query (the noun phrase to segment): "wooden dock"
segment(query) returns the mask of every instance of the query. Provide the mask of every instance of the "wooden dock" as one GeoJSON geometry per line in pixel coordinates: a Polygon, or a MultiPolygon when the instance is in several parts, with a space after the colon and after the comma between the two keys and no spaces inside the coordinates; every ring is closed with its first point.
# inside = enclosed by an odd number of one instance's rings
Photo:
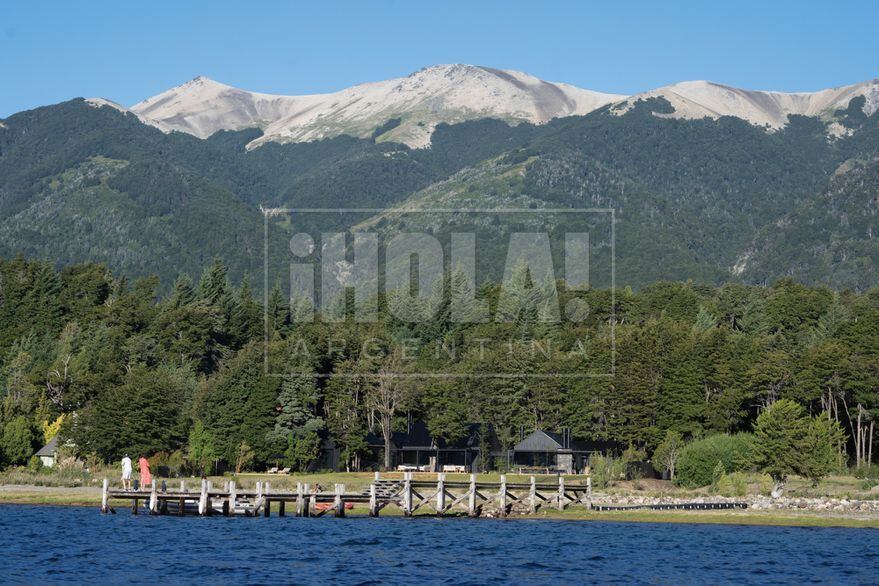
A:
{"type": "Polygon", "coordinates": [[[360,492],[347,491],[344,484],[336,484],[332,491],[324,491],[307,483],[298,483],[295,491],[273,491],[269,482],[257,482],[255,489],[248,490],[237,487],[234,481],[227,481],[222,488],[216,488],[207,480],[201,480],[197,490],[190,490],[183,480],[176,489],[159,490],[155,479],[148,490],[126,491],[109,487],[109,480],[103,480],[101,511],[115,514],[114,503],[127,500],[133,514],[138,514],[142,505],[151,515],[177,515],[270,517],[274,508],[277,516],[318,517],[329,514],[344,518],[347,509],[357,505],[366,508],[370,517],[377,517],[386,507],[397,507],[406,518],[417,514],[487,516],[504,517],[512,513],[535,513],[546,507],[563,510],[570,506],[583,506],[594,511],[615,511],[637,509],[670,510],[697,510],[742,509],[748,506],[743,503],[689,503],[623,506],[593,505],[590,477],[579,483],[566,483],[562,476],[555,483],[537,482],[533,475],[526,483],[510,483],[503,474],[498,482],[481,482],[471,473],[469,481],[448,481],[444,473],[437,474],[436,481],[414,479],[412,472],[405,472],[402,479],[382,478],[378,472],[368,488],[360,492]]]}
{"type": "Polygon", "coordinates": [[[148,490],[126,491],[109,487],[107,478],[103,483],[101,511],[115,513],[113,502],[129,501],[133,513],[138,514],[140,505],[144,505],[150,514],[248,516],[270,516],[274,507],[279,516],[317,517],[328,514],[344,518],[346,509],[354,505],[366,506],[369,516],[378,516],[383,509],[390,506],[400,509],[405,517],[411,516],[420,511],[440,516],[466,514],[475,518],[483,514],[503,517],[514,511],[533,513],[544,507],[553,507],[562,510],[571,505],[591,506],[591,479],[587,478],[585,483],[567,484],[562,476],[557,483],[538,483],[533,475],[528,483],[508,483],[504,474],[498,482],[480,482],[473,473],[468,481],[448,481],[445,474],[437,474],[436,481],[414,479],[412,473],[406,472],[402,479],[382,478],[377,472],[369,488],[361,492],[351,492],[342,484],[335,484],[333,491],[321,491],[306,483],[298,483],[295,491],[273,491],[269,482],[257,482],[255,489],[246,490],[237,487],[234,481],[227,481],[222,488],[214,487],[209,480],[201,480],[197,490],[191,490],[183,480],[177,489],[159,490],[155,479],[148,490]]]}

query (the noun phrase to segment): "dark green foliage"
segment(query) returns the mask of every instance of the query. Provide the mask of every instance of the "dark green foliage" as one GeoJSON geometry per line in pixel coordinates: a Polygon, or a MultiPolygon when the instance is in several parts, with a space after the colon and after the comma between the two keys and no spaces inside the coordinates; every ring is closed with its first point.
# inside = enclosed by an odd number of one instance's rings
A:
{"type": "Polygon", "coordinates": [[[144,367],[135,367],[124,377],[119,387],[109,389],[96,398],[84,409],[80,411],[65,435],[69,435],[82,453],[93,453],[106,460],[115,459],[125,453],[143,455],[149,455],[163,451],[172,451],[181,445],[185,439],[187,422],[183,415],[182,408],[186,403],[188,390],[187,373],[165,369],[149,370],[144,367]]]}
{"type": "Polygon", "coordinates": [[[30,421],[25,416],[17,416],[3,425],[0,437],[0,446],[2,450],[3,460],[7,463],[13,465],[25,464],[36,450],[36,435],[30,421]]]}
{"type": "Polygon", "coordinates": [[[213,435],[218,456],[228,462],[234,462],[241,443],[246,443],[254,453],[257,462],[266,462],[274,453],[266,433],[274,426],[273,414],[278,394],[278,379],[265,376],[261,344],[251,343],[227,363],[206,385],[195,407],[195,412],[204,423],[205,429],[213,435]]]}
{"type": "Polygon", "coordinates": [[[676,483],[682,486],[692,488],[710,485],[715,479],[715,473],[719,465],[725,473],[747,470],[752,466],[752,453],[754,449],[754,437],[750,434],[740,433],[733,435],[716,435],[692,442],[682,449],[677,466],[676,483]]]}
{"type": "Polygon", "coordinates": [[[798,474],[810,479],[816,484],[833,470],[838,460],[839,448],[844,438],[844,434],[838,423],[825,413],[813,418],[808,415],[801,405],[782,398],[759,415],[754,428],[754,462],[761,470],[770,475],[779,484],[783,484],[789,475],[798,474]]]}
{"type": "MultiPolygon", "coordinates": [[[[88,260],[102,261],[130,276],[158,273],[166,285],[181,271],[196,275],[211,255],[223,254],[233,282],[259,270],[264,225],[258,206],[388,208],[430,186],[440,189],[452,174],[497,158],[496,173],[465,180],[461,189],[493,207],[502,207],[510,196],[525,195],[538,205],[617,209],[617,282],[636,286],[668,279],[716,283],[738,279],[764,283],[789,274],[804,282],[865,289],[877,279],[877,257],[870,222],[874,216],[875,153],[879,150],[879,115],[865,116],[857,98],[838,116],[853,134],[828,141],[826,123],[795,115],[784,129],[771,133],[732,117],[715,120],[673,120],[652,115],[670,109],[663,100],[647,100],[620,117],[602,109],[587,116],[558,119],[542,126],[516,125],[489,119],[436,127],[429,149],[412,149],[398,144],[343,136],[306,144],[268,144],[248,151],[245,146],[260,135],[257,129],[218,133],[204,141],[182,133],[164,134],[110,107],[94,107],[79,99],[10,116],[0,137],[0,255],[26,254],[67,264],[88,260]]],[[[271,250],[283,250],[286,225],[270,232],[271,250]]],[[[393,130],[393,119],[375,132],[393,130]]],[[[352,220],[339,220],[340,229],[352,220]]]]}
{"type": "MultiPolygon", "coordinates": [[[[56,271],[44,263],[16,259],[0,262],[4,296],[0,311],[0,335],[11,340],[0,355],[1,424],[24,417],[34,429],[69,412],[62,435],[73,440],[79,453],[113,461],[123,452],[170,453],[188,448],[193,464],[205,466],[215,458],[233,467],[246,461],[253,467],[284,461],[301,468],[313,464],[317,444],[330,440],[340,451],[342,465],[355,470],[368,458],[367,433],[378,434],[374,378],[383,360],[363,353],[364,344],[391,349],[412,338],[427,342],[404,364],[414,372],[448,373],[456,376],[414,379],[406,392],[406,414],[425,421],[432,436],[452,443],[468,436],[475,421],[494,430],[503,449],[515,443],[521,428],[571,429],[575,439],[610,442],[652,452],[668,437],[710,437],[689,446],[690,465],[682,453],[676,479],[685,484],[709,483],[719,461],[727,474],[744,465],[731,456],[744,440],[735,433],[751,429],[762,407],[790,398],[811,414],[827,410],[854,436],[879,414],[879,292],[838,294],[785,279],[768,288],[738,285],[713,288],[687,283],[660,282],[639,292],[616,290],[615,340],[616,366],[614,377],[555,377],[584,374],[584,364],[568,353],[582,350],[601,373],[610,363],[610,291],[595,289],[582,293],[590,311],[585,321],[544,328],[528,310],[533,288],[521,287],[503,301],[498,285],[486,282],[478,291],[494,311],[513,312],[510,323],[453,323],[447,303],[427,322],[408,323],[388,318],[386,305],[378,323],[292,323],[283,295],[268,298],[274,319],[267,346],[261,326],[263,309],[246,284],[232,285],[223,261],[211,262],[197,288],[184,276],[162,297],[154,277],[129,282],[96,265],[75,265],[56,271]],[[533,343],[559,350],[547,360],[533,343]],[[488,371],[505,377],[472,378],[488,371]],[[480,353],[476,339],[490,340],[480,353]]],[[[796,472],[815,479],[825,474],[837,447],[855,444],[847,437],[838,438],[832,452],[825,449],[836,432],[815,422],[800,453],[815,453],[796,472]]],[[[446,296],[464,286],[450,275],[446,296]]],[[[405,430],[400,410],[392,429],[405,430]]]]}

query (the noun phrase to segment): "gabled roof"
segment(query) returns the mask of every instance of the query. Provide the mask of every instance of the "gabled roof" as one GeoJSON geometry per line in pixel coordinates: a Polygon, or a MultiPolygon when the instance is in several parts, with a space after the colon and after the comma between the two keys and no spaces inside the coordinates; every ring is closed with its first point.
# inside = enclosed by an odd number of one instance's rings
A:
{"type": "Polygon", "coordinates": [[[57,451],[58,444],[60,436],[56,435],[34,455],[39,456],[54,457],[57,451]]]}
{"type": "Polygon", "coordinates": [[[537,429],[514,446],[514,451],[529,452],[555,452],[564,448],[563,440],[561,436],[552,432],[547,432],[537,429]]]}

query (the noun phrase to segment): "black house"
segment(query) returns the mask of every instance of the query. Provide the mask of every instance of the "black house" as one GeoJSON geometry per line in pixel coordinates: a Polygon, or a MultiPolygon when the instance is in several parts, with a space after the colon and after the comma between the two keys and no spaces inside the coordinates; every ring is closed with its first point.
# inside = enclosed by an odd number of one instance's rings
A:
{"type": "MultiPolygon", "coordinates": [[[[465,436],[451,443],[441,438],[432,438],[425,423],[420,420],[410,420],[405,431],[394,432],[391,441],[391,465],[392,469],[434,472],[469,472],[478,456],[480,443],[478,423],[469,425],[465,436]]],[[[369,448],[373,455],[372,460],[380,465],[384,462],[383,453],[385,446],[383,437],[376,434],[369,434],[366,439],[369,448]]]]}

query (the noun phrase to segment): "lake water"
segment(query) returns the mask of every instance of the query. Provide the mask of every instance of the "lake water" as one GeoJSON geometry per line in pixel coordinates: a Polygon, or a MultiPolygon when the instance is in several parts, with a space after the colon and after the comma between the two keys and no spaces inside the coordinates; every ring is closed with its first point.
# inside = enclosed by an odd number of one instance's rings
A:
{"type": "Polygon", "coordinates": [[[336,519],[186,517],[133,515],[123,508],[117,515],[102,515],[93,508],[18,506],[0,506],[0,580],[31,583],[53,582],[222,583],[311,583],[331,581],[358,584],[374,582],[474,584],[494,582],[571,583],[617,581],[627,583],[743,583],[788,582],[875,583],[879,578],[879,531],[867,529],[783,528],[706,525],[617,523],[535,520],[360,518],[336,519]]]}

